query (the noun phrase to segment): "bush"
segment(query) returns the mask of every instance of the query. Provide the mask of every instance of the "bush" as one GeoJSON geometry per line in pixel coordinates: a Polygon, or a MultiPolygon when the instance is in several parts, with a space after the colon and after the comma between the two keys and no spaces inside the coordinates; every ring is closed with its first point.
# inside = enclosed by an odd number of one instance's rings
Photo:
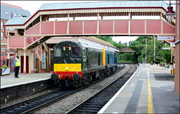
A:
{"type": "Polygon", "coordinates": [[[5,68],[9,68],[5,65],[3,65],[1,69],[5,68]]]}

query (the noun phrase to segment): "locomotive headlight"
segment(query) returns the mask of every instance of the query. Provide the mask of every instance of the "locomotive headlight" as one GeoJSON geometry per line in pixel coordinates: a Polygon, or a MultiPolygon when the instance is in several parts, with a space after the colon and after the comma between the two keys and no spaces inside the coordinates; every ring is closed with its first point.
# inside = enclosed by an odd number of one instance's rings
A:
{"type": "Polygon", "coordinates": [[[68,71],[68,67],[66,67],[66,71],[68,71]]]}

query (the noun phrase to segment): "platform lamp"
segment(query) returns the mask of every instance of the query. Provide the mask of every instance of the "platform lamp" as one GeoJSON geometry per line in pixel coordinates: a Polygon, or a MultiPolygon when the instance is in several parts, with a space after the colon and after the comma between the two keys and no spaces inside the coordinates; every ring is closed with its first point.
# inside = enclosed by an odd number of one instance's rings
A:
{"type": "Polygon", "coordinates": [[[173,7],[171,5],[171,0],[169,2],[168,11],[166,12],[166,16],[168,20],[168,22],[172,22],[172,20],[173,20],[175,16],[175,12],[173,11],[173,7]]]}

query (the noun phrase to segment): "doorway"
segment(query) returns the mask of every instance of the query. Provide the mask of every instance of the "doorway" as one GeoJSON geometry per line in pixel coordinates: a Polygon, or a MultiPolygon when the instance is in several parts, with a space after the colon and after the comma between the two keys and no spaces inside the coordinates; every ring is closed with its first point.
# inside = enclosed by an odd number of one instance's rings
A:
{"type": "MultiPolygon", "coordinates": [[[[26,73],[29,73],[29,56],[26,56],[26,73]]],[[[21,73],[23,73],[24,69],[24,56],[21,56],[21,73]]]]}

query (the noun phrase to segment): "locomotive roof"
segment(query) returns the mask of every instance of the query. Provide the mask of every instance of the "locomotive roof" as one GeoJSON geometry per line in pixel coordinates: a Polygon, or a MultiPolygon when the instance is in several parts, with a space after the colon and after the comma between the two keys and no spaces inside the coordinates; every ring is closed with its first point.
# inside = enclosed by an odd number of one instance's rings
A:
{"type": "Polygon", "coordinates": [[[106,50],[118,51],[118,49],[116,49],[116,47],[111,44],[107,42],[102,40],[95,37],[54,37],[46,41],[47,44],[56,44],[60,42],[66,41],[70,41],[75,42],[83,46],[83,47],[96,48],[100,49],[104,48],[106,50]]]}
{"type": "Polygon", "coordinates": [[[109,46],[115,48],[113,45],[107,42],[102,40],[95,37],[54,37],[46,41],[47,44],[56,44],[62,41],[70,41],[79,42],[78,39],[84,39],[95,42],[101,44],[106,45],[104,46],[109,46]]]}
{"type": "Polygon", "coordinates": [[[94,41],[101,44],[115,48],[115,46],[114,46],[108,42],[105,41],[97,38],[95,37],[83,37],[83,39],[88,39],[86,40],[94,41]]]}

